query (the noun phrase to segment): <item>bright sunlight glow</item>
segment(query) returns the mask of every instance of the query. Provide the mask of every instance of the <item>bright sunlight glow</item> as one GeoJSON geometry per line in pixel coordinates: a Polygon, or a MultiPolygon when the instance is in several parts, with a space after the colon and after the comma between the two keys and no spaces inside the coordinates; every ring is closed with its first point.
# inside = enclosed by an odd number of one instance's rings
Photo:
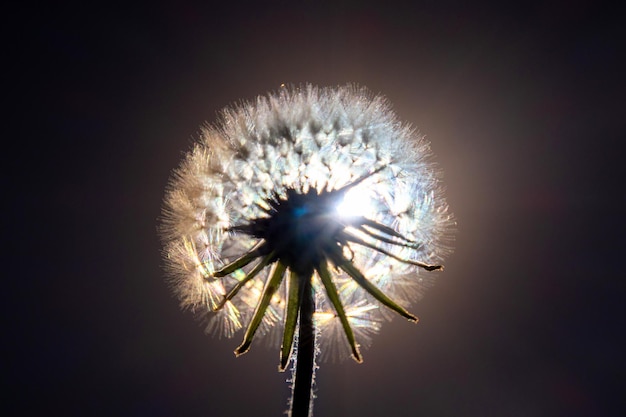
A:
{"type": "Polygon", "coordinates": [[[367,216],[372,212],[370,193],[366,187],[358,186],[357,187],[350,189],[345,195],[343,200],[337,205],[336,210],[341,217],[346,217],[367,216]]]}

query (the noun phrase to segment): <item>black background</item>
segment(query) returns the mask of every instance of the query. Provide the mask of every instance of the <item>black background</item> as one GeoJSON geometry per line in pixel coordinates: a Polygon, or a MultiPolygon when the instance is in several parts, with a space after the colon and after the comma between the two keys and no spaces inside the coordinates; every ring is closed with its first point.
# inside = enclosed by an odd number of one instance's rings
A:
{"type": "Polygon", "coordinates": [[[181,312],[165,283],[156,227],[166,180],[206,120],[211,122],[223,106],[277,89],[281,83],[327,85],[360,84],[388,97],[399,116],[425,132],[445,174],[448,201],[459,222],[455,249],[436,285],[412,310],[422,319],[417,326],[398,319],[386,324],[365,355],[365,362],[322,363],[317,378],[316,416],[616,416],[625,412],[624,297],[624,164],[625,114],[624,13],[597,2],[557,1],[493,5],[470,2],[353,2],[190,3],[158,2],[147,4],[80,3],[59,5],[30,3],[4,10],[4,99],[6,105],[3,162],[3,380],[3,406],[13,415],[113,416],[279,416],[286,408],[288,374],[277,373],[278,348],[259,345],[240,359],[231,354],[241,338],[221,340],[206,336],[190,314],[181,312]]]}

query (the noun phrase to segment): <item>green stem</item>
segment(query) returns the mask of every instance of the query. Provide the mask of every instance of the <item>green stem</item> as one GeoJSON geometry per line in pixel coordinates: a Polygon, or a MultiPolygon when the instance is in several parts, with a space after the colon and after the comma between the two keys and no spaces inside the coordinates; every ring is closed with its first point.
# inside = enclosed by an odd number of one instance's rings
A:
{"type": "Polygon", "coordinates": [[[315,346],[315,331],[313,319],[313,315],[315,310],[315,304],[313,291],[311,283],[311,277],[309,276],[301,283],[304,287],[304,292],[299,315],[299,327],[294,387],[291,405],[290,417],[309,417],[312,413],[312,388],[314,372],[315,346]]]}

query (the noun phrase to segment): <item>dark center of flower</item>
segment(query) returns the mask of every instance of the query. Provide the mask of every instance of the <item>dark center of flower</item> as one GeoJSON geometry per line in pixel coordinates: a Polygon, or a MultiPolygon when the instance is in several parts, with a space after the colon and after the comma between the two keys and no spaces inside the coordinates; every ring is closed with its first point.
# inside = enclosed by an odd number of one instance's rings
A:
{"type": "Polygon", "coordinates": [[[335,250],[340,241],[339,234],[346,226],[337,216],[336,207],[343,196],[341,190],[319,192],[313,189],[303,192],[293,189],[288,189],[284,196],[275,195],[266,202],[269,208],[265,209],[267,216],[254,219],[245,225],[233,227],[233,230],[261,239],[265,242],[267,253],[275,253],[274,260],[280,259],[288,268],[303,274],[312,271],[324,256],[323,252],[328,250],[334,246],[335,250]]]}

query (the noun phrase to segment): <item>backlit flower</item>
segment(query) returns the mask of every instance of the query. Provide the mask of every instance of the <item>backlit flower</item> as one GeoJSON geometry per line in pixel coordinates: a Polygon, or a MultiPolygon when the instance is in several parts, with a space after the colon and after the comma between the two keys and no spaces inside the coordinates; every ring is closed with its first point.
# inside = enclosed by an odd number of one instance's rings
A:
{"type": "Polygon", "coordinates": [[[171,281],[183,307],[209,316],[208,329],[230,337],[241,328],[246,331],[236,354],[246,353],[255,337],[281,329],[281,370],[286,367],[291,353],[304,280],[311,280],[316,300],[315,325],[321,333],[322,349],[348,348],[353,358],[361,362],[360,345],[365,345],[385,320],[395,313],[415,322],[417,318],[407,310],[434,278],[430,271],[441,269],[440,263],[449,250],[447,243],[453,222],[442,193],[439,175],[432,165],[429,144],[411,128],[399,122],[384,99],[352,86],[322,89],[307,87],[287,89],[223,111],[219,123],[204,127],[201,136],[173,176],[166,195],[162,232],[171,281]]]}

